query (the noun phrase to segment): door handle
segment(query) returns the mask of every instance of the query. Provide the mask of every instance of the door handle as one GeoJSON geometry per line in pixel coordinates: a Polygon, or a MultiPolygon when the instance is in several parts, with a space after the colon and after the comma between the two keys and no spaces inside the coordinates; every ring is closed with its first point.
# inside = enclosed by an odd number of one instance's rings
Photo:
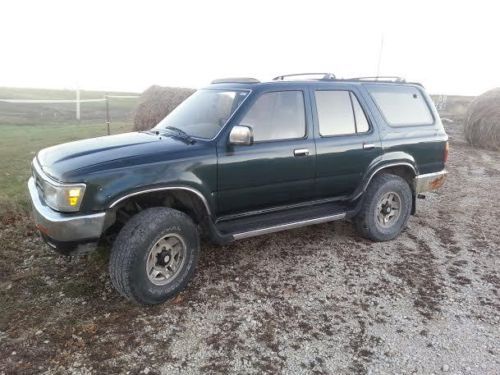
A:
{"type": "Polygon", "coordinates": [[[363,143],[363,149],[368,150],[373,149],[375,148],[375,144],[369,143],[363,143]]]}
{"type": "Polygon", "coordinates": [[[295,149],[294,152],[294,156],[305,156],[309,155],[309,150],[307,149],[295,149]]]}

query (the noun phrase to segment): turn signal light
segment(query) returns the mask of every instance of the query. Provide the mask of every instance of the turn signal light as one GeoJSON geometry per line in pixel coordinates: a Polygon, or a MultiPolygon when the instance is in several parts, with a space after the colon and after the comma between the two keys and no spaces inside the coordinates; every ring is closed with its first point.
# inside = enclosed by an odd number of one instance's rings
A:
{"type": "Polygon", "coordinates": [[[81,190],[79,189],[70,189],[68,193],[68,204],[71,206],[75,206],[78,204],[80,196],[81,190]]]}

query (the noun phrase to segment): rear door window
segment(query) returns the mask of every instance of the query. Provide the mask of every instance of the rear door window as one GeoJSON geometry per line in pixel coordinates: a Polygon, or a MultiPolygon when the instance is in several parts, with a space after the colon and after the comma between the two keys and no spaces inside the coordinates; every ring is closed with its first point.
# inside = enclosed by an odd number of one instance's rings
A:
{"type": "Polygon", "coordinates": [[[398,126],[430,125],[435,122],[429,108],[421,92],[418,88],[410,86],[384,85],[365,85],[374,101],[389,125],[398,126]]]}
{"type": "Polygon", "coordinates": [[[356,125],[356,129],[358,133],[364,133],[369,131],[369,125],[365,114],[355,95],[351,92],[351,97],[355,115],[356,125]]]}
{"type": "Polygon", "coordinates": [[[317,90],[315,93],[316,106],[318,117],[320,136],[328,136],[351,135],[358,133],[364,133],[369,131],[369,124],[364,112],[359,103],[355,95],[351,91],[333,90],[317,90]]]}

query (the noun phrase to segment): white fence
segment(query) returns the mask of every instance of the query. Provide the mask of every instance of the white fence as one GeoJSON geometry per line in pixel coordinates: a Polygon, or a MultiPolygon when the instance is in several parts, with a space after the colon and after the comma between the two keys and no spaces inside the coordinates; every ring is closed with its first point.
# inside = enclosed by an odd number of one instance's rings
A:
{"type": "Polygon", "coordinates": [[[109,103],[109,99],[136,99],[140,97],[139,95],[111,95],[105,94],[103,98],[89,99],[80,99],[80,92],[78,89],[76,92],[76,99],[0,99],[0,103],[25,104],[75,104],[75,116],[76,120],[80,121],[81,117],[80,112],[81,114],[80,107],[81,103],[86,103],[105,102],[106,106],[105,115],[105,119],[107,127],[107,133],[110,134],[110,126],[109,103]]]}

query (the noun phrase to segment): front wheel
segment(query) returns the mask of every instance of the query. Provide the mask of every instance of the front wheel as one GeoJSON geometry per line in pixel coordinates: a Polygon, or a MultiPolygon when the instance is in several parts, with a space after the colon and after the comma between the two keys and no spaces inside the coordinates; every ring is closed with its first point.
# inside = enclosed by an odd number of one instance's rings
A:
{"type": "Polygon", "coordinates": [[[412,193],[409,184],[402,178],[398,176],[390,174],[381,174],[373,178],[364,195],[360,211],[355,219],[356,227],[362,236],[374,241],[386,241],[391,240],[398,236],[406,225],[411,214],[412,202],[412,193]]]}
{"type": "Polygon", "coordinates": [[[161,303],[174,296],[184,289],[193,275],[199,256],[199,238],[197,229],[191,218],[182,212],[170,208],[156,207],[142,211],[130,219],[117,236],[111,252],[109,268],[112,284],[125,297],[137,303],[145,305],[152,305],[161,303]]]}

